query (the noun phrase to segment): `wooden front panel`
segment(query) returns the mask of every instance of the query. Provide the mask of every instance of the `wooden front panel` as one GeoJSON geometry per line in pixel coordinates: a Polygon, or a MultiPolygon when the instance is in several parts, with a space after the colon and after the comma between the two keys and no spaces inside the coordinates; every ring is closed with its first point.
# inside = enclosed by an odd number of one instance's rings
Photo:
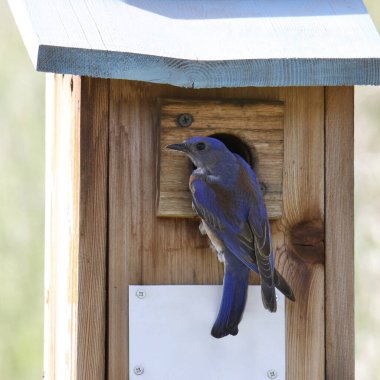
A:
{"type": "Polygon", "coordinates": [[[323,379],[325,374],[324,239],[324,88],[251,88],[204,90],[182,89],[168,86],[112,80],[110,84],[109,186],[108,251],[109,256],[108,275],[108,378],[114,380],[128,378],[128,284],[222,284],[223,268],[209,248],[208,240],[199,234],[197,221],[171,218],[164,219],[156,217],[156,173],[159,124],[157,102],[158,98],[278,100],[284,102],[284,144],[283,217],[272,225],[275,245],[277,267],[289,281],[294,290],[297,299],[297,303],[287,303],[287,380],[323,379]]]}
{"type": "Polygon", "coordinates": [[[350,379],[354,378],[353,293],[353,93],[352,88],[250,88],[207,90],[180,89],[172,87],[134,82],[61,76],[49,80],[47,126],[46,253],[45,377],[52,379],[128,379],[128,284],[222,284],[223,268],[209,248],[207,239],[199,234],[197,220],[156,217],[158,131],[157,98],[211,99],[243,99],[281,101],[284,105],[283,216],[272,225],[276,257],[276,266],[293,287],[297,301],[286,303],[287,380],[350,379]]]}
{"type": "Polygon", "coordinates": [[[185,155],[165,149],[167,145],[184,141],[195,136],[213,136],[217,134],[228,135],[226,142],[228,148],[228,138],[237,138],[240,144],[244,144],[255,170],[257,176],[264,189],[264,202],[270,219],[279,219],[282,214],[282,191],[284,148],[284,108],[281,102],[237,100],[229,101],[174,99],[163,99],[160,108],[159,152],[157,165],[159,169],[159,178],[157,215],[165,217],[194,217],[195,213],[192,207],[192,202],[188,184],[188,179],[193,169],[188,159],[185,155]],[[191,125],[184,127],[178,124],[178,118],[181,114],[193,119],[191,125]]]}

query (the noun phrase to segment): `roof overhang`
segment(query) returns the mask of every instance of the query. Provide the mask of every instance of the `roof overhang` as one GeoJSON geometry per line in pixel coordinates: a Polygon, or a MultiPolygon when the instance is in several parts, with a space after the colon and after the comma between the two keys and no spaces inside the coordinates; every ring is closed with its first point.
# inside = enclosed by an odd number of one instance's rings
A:
{"type": "Polygon", "coordinates": [[[39,71],[97,77],[126,79],[169,84],[186,87],[203,88],[254,86],[380,85],[380,37],[361,0],[258,0],[252,1],[234,0],[168,0],[164,1],[146,0],[100,0],[67,2],[62,0],[8,0],[35,68],[39,71]]]}

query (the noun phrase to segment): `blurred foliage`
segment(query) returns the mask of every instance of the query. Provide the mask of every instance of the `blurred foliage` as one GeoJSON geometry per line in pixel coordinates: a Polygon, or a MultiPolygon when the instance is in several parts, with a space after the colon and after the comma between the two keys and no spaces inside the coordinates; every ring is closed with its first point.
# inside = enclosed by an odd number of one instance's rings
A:
{"type": "MultiPolygon", "coordinates": [[[[380,153],[380,87],[356,87],[355,92],[355,272],[356,280],[355,293],[356,299],[355,303],[356,317],[356,379],[363,379],[380,380],[379,346],[380,342],[380,297],[377,296],[376,287],[380,285],[380,153]]],[[[367,8],[380,32],[380,0],[363,0],[367,8]]]]}
{"type": "Polygon", "coordinates": [[[380,4],[379,0],[362,0],[366,6],[368,11],[370,14],[377,28],[377,30],[380,30],[380,4]]]}
{"type": "MultiPolygon", "coordinates": [[[[28,380],[42,378],[43,293],[43,240],[44,196],[44,75],[34,72],[5,0],[0,0],[0,174],[0,255],[1,261],[0,284],[0,379],[5,380],[28,380]]],[[[356,375],[358,379],[380,380],[380,373],[378,347],[380,343],[380,297],[377,297],[376,286],[380,286],[380,225],[378,217],[380,210],[380,87],[357,87],[355,93],[356,97],[355,114],[355,161],[356,297],[356,375]]],[[[364,0],[367,6],[380,31],[380,0],[364,0]]]]}
{"type": "Polygon", "coordinates": [[[42,375],[43,311],[43,300],[44,184],[44,75],[35,72],[28,58],[5,0],[0,0],[0,171],[0,256],[1,260],[0,283],[0,376],[1,380],[23,380],[40,379],[42,375]]]}

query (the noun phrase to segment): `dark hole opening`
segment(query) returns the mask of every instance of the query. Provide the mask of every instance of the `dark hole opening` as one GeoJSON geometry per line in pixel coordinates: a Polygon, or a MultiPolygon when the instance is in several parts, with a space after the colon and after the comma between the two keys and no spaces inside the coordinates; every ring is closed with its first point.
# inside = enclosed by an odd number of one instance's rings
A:
{"type": "Polygon", "coordinates": [[[255,170],[257,162],[257,158],[256,151],[252,149],[244,142],[238,137],[233,135],[222,133],[211,135],[209,136],[217,139],[224,143],[230,151],[239,155],[255,170]]]}

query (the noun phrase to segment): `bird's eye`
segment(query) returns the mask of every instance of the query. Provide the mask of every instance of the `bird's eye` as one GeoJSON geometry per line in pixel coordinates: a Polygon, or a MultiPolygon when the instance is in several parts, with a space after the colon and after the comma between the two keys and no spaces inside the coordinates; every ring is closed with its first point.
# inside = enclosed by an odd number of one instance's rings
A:
{"type": "Polygon", "coordinates": [[[206,148],[206,144],[204,142],[200,142],[196,144],[196,149],[199,151],[201,151],[205,149],[206,148]]]}

